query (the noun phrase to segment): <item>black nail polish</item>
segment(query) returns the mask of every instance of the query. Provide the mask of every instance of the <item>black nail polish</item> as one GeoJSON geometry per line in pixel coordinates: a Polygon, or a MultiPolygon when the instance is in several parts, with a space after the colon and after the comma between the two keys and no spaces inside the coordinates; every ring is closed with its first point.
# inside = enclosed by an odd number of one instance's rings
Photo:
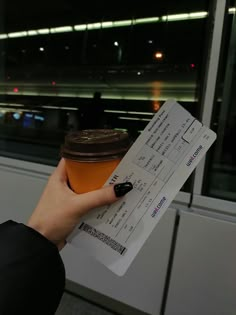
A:
{"type": "Polygon", "coordinates": [[[121,197],[123,196],[131,190],[133,189],[133,186],[131,182],[124,182],[126,183],[122,183],[114,185],[114,189],[116,197],[121,197]]]}

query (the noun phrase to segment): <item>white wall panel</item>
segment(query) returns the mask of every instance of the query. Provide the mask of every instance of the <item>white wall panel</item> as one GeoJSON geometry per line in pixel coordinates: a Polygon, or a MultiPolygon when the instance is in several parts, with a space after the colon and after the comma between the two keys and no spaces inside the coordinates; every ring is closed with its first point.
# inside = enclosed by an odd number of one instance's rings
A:
{"type": "Polygon", "coordinates": [[[180,212],[181,214],[173,265],[165,315],[228,315],[235,314],[236,310],[236,224],[191,213],[180,212]]]}
{"type": "Polygon", "coordinates": [[[1,203],[0,218],[0,223],[5,221],[11,219],[16,221],[25,223],[28,219],[35,207],[46,183],[47,179],[45,176],[45,178],[34,175],[14,169],[1,168],[0,164],[0,199],[1,203]]]}

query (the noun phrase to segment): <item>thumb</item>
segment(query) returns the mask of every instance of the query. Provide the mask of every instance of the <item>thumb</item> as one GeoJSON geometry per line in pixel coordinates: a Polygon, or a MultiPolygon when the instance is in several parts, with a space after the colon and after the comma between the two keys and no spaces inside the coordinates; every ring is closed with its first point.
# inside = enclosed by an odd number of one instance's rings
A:
{"type": "Polygon", "coordinates": [[[64,158],[61,158],[61,159],[58,164],[53,173],[52,176],[61,182],[65,182],[67,181],[66,164],[64,158]]]}
{"type": "Polygon", "coordinates": [[[79,205],[79,211],[80,211],[79,215],[83,215],[91,209],[106,205],[111,204],[118,200],[123,196],[133,189],[133,185],[129,182],[124,182],[126,183],[121,183],[113,185],[106,186],[100,189],[89,192],[79,195],[78,199],[79,205]]]}

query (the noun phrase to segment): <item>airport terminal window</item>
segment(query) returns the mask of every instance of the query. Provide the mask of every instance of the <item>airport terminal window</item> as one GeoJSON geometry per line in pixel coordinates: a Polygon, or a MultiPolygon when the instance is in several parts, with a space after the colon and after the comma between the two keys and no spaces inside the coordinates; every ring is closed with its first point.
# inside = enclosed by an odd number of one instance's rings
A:
{"type": "MultiPolygon", "coordinates": [[[[236,148],[235,144],[236,134],[236,63],[236,24],[235,9],[233,14],[229,14],[227,17],[227,27],[224,38],[225,38],[222,55],[218,87],[216,93],[212,123],[212,128],[217,132],[217,140],[211,153],[207,166],[208,172],[206,172],[205,181],[204,193],[213,197],[236,201],[236,148]]],[[[232,3],[232,7],[236,5],[235,0],[232,3]]]]}
{"type": "Polygon", "coordinates": [[[55,165],[59,158],[60,145],[69,130],[91,128],[111,128],[126,129],[134,139],[140,134],[153,115],[168,98],[175,98],[194,115],[198,116],[200,106],[199,85],[204,74],[204,52],[206,48],[208,33],[209,4],[207,0],[195,1],[149,1],[146,5],[142,2],[119,2],[119,6],[110,1],[91,2],[83,3],[83,9],[78,1],[70,2],[66,0],[54,1],[39,1],[36,6],[30,0],[5,0],[4,21],[1,26],[0,35],[1,64],[5,69],[0,85],[0,154],[36,162],[55,165]]]}

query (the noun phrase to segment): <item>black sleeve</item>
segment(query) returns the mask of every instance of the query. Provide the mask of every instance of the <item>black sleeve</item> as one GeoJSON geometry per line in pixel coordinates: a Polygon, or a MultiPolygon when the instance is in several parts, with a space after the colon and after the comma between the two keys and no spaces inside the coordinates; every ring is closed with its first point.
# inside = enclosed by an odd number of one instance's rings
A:
{"type": "Polygon", "coordinates": [[[12,221],[8,221],[0,225],[0,315],[13,315],[17,314],[32,315],[51,315],[55,313],[63,293],[65,282],[65,271],[63,262],[56,246],[39,233],[23,224],[19,224],[12,221]]]}

